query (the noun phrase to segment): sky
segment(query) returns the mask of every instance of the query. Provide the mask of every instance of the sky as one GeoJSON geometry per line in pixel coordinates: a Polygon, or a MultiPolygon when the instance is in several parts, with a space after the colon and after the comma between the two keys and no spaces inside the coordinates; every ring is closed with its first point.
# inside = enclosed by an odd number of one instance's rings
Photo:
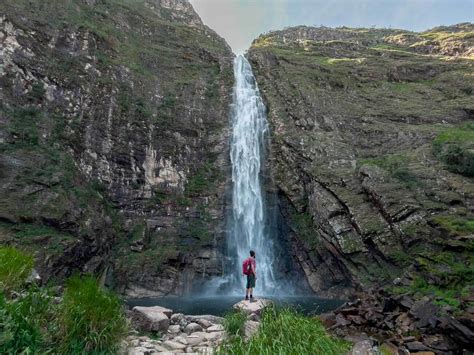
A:
{"type": "Polygon", "coordinates": [[[474,0],[190,0],[195,9],[206,24],[227,40],[235,53],[243,53],[250,45],[253,39],[266,32],[296,25],[323,25],[331,27],[343,26],[354,27],[369,27],[398,28],[418,31],[422,31],[440,25],[449,25],[462,22],[474,22],[474,0]]]}

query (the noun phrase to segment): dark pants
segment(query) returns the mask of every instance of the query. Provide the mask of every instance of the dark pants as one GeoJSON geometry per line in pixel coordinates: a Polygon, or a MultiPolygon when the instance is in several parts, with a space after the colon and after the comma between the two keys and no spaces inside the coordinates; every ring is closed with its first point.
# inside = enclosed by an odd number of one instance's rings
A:
{"type": "Polygon", "coordinates": [[[247,275],[247,283],[246,287],[247,289],[252,288],[256,287],[255,286],[255,281],[256,279],[254,274],[249,274],[251,275],[247,275]]]}

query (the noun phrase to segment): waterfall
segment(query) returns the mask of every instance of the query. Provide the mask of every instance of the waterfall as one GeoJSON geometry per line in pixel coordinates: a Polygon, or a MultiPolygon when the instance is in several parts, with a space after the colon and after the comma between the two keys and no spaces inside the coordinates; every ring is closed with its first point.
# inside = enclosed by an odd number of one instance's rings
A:
{"type": "Polygon", "coordinates": [[[238,55],[234,62],[235,85],[233,95],[232,118],[231,160],[232,166],[232,214],[230,221],[228,241],[229,255],[233,260],[233,270],[230,270],[229,287],[231,292],[241,294],[244,289],[245,279],[242,275],[241,265],[244,259],[248,257],[250,249],[256,251],[257,269],[257,294],[269,294],[275,291],[275,283],[272,265],[274,261],[273,244],[270,237],[266,231],[265,200],[262,193],[261,173],[265,150],[265,139],[268,129],[265,107],[260,95],[250,64],[243,55],[238,55]]]}
{"type": "Polygon", "coordinates": [[[228,295],[243,296],[246,280],[242,273],[242,263],[249,255],[250,250],[256,251],[257,269],[256,296],[275,296],[292,295],[311,292],[303,273],[293,261],[289,252],[289,245],[280,235],[276,195],[262,190],[263,171],[269,131],[266,116],[266,109],[262,99],[250,64],[244,56],[240,55],[234,59],[234,73],[235,79],[231,117],[232,121],[232,133],[230,145],[230,156],[232,167],[232,207],[227,220],[227,254],[223,261],[224,276],[209,279],[204,286],[198,283],[201,293],[207,295],[228,295]]]}

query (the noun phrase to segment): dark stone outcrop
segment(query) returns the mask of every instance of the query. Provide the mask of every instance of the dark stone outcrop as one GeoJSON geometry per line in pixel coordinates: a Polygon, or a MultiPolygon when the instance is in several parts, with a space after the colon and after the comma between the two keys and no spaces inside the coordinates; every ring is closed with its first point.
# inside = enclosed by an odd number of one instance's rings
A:
{"type": "Polygon", "coordinates": [[[75,271],[103,274],[102,281],[131,296],[155,295],[187,292],[196,280],[222,273],[222,257],[225,186],[228,175],[228,110],[232,85],[232,52],[224,40],[204,25],[187,0],[98,1],[88,0],[60,2],[8,0],[1,3],[0,40],[2,49],[0,72],[0,243],[17,245],[35,252],[39,272],[45,282],[62,279],[75,271]]]}
{"type": "Polygon", "coordinates": [[[410,287],[420,272],[430,285],[447,289],[452,287],[460,292],[468,283],[455,269],[465,269],[472,261],[472,221],[474,217],[474,186],[470,171],[474,161],[472,153],[474,139],[472,87],[472,24],[461,24],[417,33],[402,30],[295,27],[262,35],[254,41],[248,53],[260,89],[267,105],[272,138],[269,161],[279,199],[279,209],[284,223],[284,234],[291,242],[293,255],[304,271],[312,289],[320,294],[337,297],[348,296],[355,290],[363,290],[375,283],[390,282],[402,274],[409,265],[414,265],[412,278],[403,287],[410,287]],[[432,41],[430,49],[421,41],[432,41]],[[443,276],[445,271],[450,275],[449,280],[443,276]]]}
{"type": "Polygon", "coordinates": [[[408,352],[413,353],[423,351],[430,351],[436,354],[462,354],[466,351],[473,351],[474,327],[462,324],[463,319],[470,318],[474,316],[468,302],[462,302],[458,311],[454,312],[436,305],[434,298],[427,297],[417,300],[408,295],[392,295],[381,289],[372,289],[369,293],[360,294],[352,301],[348,302],[335,311],[323,314],[318,317],[332,333],[350,340],[366,338],[373,344],[391,354],[404,354],[408,352]]]}

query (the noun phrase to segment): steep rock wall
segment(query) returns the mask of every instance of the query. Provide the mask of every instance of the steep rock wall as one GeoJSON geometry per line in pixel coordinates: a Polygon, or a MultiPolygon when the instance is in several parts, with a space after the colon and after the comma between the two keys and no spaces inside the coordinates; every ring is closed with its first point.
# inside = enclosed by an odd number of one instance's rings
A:
{"type": "Polygon", "coordinates": [[[34,252],[44,280],[61,279],[76,271],[102,273],[104,281],[130,296],[155,295],[187,292],[200,278],[221,273],[223,261],[220,252],[223,236],[225,186],[228,173],[228,112],[232,84],[232,52],[224,40],[204,25],[187,0],[155,0],[133,1],[122,0],[12,1],[2,1],[0,23],[1,60],[0,75],[0,150],[0,243],[18,245],[34,252]]]}
{"type": "Polygon", "coordinates": [[[266,103],[272,134],[270,165],[278,192],[280,212],[287,225],[281,229],[293,246],[293,255],[303,268],[312,288],[321,295],[339,296],[376,283],[392,280],[407,270],[424,273],[424,279],[441,287],[464,277],[458,271],[467,269],[472,262],[473,206],[474,183],[472,178],[474,161],[472,153],[474,139],[472,87],[473,26],[468,23],[455,26],[438,28],[422,33],[394,30],[296,27],[263,35],[254,41],[248,54],[266,103]]]}

